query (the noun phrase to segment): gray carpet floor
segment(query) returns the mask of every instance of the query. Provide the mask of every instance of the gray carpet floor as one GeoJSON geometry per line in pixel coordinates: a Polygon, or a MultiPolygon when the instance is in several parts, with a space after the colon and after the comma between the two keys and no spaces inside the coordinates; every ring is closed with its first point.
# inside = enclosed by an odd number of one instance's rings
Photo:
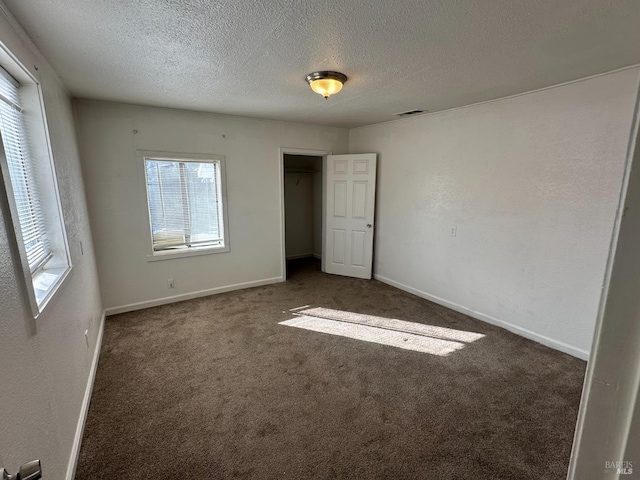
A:
{"type": "Polygon", "coordinates": [[[76,475],[77,480],[118,479],[487,479],[565,479],[585,368],[584,362],[378,282],[332,276],[321,273],[317,261],[291,263],[288,282],[219,295],[108,317],[76,475]],[[306,306],[377,316],[484,335],[445,355],[415,351],[278,324],[295,317],[290,309],[306,306]]]}

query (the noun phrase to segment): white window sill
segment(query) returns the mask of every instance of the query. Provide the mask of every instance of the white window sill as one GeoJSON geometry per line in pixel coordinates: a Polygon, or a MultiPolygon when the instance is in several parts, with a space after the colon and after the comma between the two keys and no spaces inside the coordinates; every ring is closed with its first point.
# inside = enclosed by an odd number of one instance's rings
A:
{"type": "Polygon", "coordinates": [[[54,296],[70,273],[72,268],[71,266],[63,266],[65,267],[43,269],[33,276],[33,288],[38,307],[38,313],[33,317],[35,318],[39,317],[43,312],[50,301],[54,296]]]}
{"type": "Polygon", "coordinates": [[[223,247],[195,248],[186,249],[168,250],[155,252],[153,255],[147,255],[147,261],[150,262],[189,257],[222,253],[226,253],[230,250],[228,246],[223,247]]]}

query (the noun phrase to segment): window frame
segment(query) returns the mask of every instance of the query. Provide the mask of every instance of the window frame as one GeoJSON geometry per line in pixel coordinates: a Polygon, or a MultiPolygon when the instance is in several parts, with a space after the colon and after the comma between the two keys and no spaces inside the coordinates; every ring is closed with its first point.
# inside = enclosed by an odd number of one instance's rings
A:
{"type": "Polygon", "coordinates": [[[147,246],[147,253],[146,257],[149,262],[204,255],[230,252],[230,240],[228,218],[228,209],[226,179],[226,159],[224,155],[210,154],[199,154],[191,153],[136,150],[136,155],[139,160],[139,167],[143,183],[144,197],[143,203],[145,211],[147,246]],[[188,247],[155,251],[153,244],[153,236],[150,207],[145,164],[146,160],[152,160],[182,162],[218,162],[220,173],[220,199],[222,214],[223,240],[224,246],[212,246],[188,247]]]}
{"type": "Polygon", "coordinates": [[[37,184],[38,196],[45,219],[46,235],[51,245],[52,255],[34,270],[28,260],[8,163],[3,144],[0,144],[0,202],[7,227],[7,238],[14,261],[20,266],[16,270],[22,274],[17,276],[26,295],[26,300],[34,319],[40,318],[73,269],[69,248],[66,227],[61,200],[42,89],[39,79],[20,62],[16,58],[4,45],[0,43],[0,65],[6,75],[17,82],[21,98],[24,134],[28,141],[28,159],[34,174],[33,182],[37,184]],[[36,289],[33,284],[38,281],[49,280],[45,289],[36,289]]]}

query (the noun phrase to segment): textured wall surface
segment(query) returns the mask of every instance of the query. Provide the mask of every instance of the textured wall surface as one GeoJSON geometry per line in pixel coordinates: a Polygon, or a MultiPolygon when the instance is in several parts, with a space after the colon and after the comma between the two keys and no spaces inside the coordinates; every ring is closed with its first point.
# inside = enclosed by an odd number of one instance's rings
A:
{"type": "Polygon", "coordinates": [[[8,246],[12,228],[9,218],[0,219],[0,412],[0,455],[5,466],[12,474],[24,461],[41,458],[46,478],[61,479],[65,478],[95,348],[102,312],[97,275],[76,141],[71,103],[53,70],[17,33],[7,18],[0,13],[0,40],[39,80],[42,86],[53,152],[73,267],[70,274],[42,314],[34,321],[26,304],[22,284],[16,275],[17,258],[8,246]],[[85,342],[84,331],[89,328],[89,346],[85,342]]]}
{"type": "Polygon", "coordinates": [[[75,105],[79,140],[103,298],[107,309],[132,305],[241,284],[266,281],[276,281],[282,277],[281,169],[279,147],[292,147],[345,153],[348,148],[348,132],[344,129],[321,127],[207,114],[184,111],[80,100],[75,105]],[[226,253],[148,262],[149,239],[144,177],[136,149],[175,152],[219,154],[225,156],[229,220],[230,252],[226,253]],[[175,279],[175,289],[169,290],[166,283],[169,278],[175,279]]]}
{"type": "Polygon", "coordinates": [[[431,115],[350,130],[350,152],[374,151],[380,155],[379,168],[374,272],[385,280],[469,312],[488,321],[502,322],[517,332],[585,358],[590,348],[621,184],[639,71],[635,68],[541,91],[431,115]],[[450,226],[457,225],[457,237],[450,237],[450,226]]]}

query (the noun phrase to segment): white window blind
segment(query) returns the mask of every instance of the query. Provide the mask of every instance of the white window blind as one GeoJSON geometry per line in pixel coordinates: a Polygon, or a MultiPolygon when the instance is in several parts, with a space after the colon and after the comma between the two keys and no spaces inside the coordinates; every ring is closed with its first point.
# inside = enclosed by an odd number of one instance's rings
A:
{"type": "Polygon", "coordinates": [[[20,229],[29,267],[32,273],[42,266],[51,256],[51,249],[47,240],[45,220],[40,201],[40,196],[33,173],[28,152],[28,145],[17,82],[10,77],[5,71],[0,70],[0,132],[7,161],[13,194],[18,214],[20,229]]]}
{"type": "Polygon", "coordinates": [[[225,247],[220,164],[217,160],[206,161],[151,159],[145,158],[145,167],[147,194],[154,252],[168,250],[203,247],[225,247]]]}

